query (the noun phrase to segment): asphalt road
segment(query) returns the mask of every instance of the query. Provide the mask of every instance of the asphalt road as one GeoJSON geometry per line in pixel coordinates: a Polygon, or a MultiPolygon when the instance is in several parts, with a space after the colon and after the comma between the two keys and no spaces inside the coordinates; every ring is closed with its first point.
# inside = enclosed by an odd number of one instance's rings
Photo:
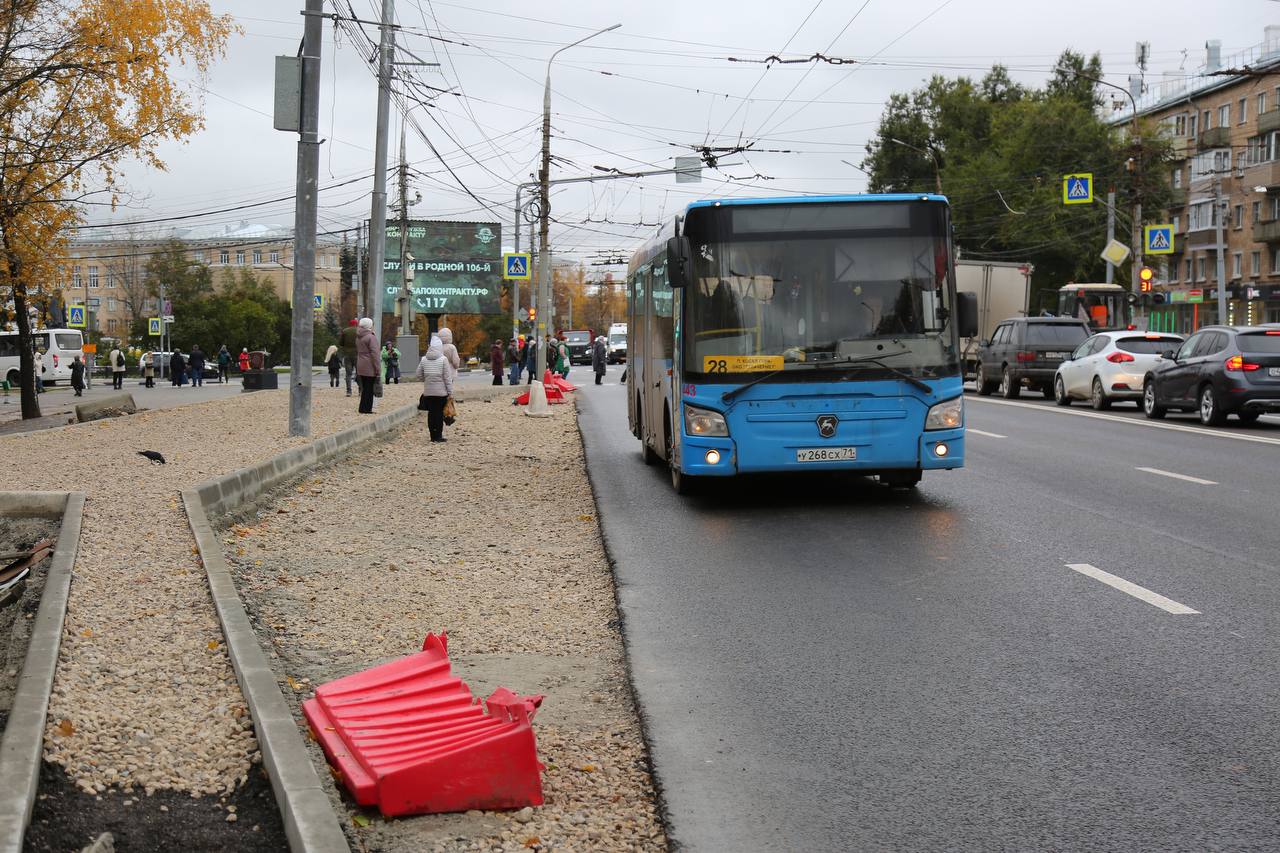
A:
{"type": "Polygon", "coordinates": [[[747,479],[688,500],[674,496],[664,471],[645,467],[627,427],[623,391],[617,385],[578,391],[589,467],[616,573],[632,671],[675,841],[693,850],[1051,849],[1056,850],[1273,850],[1280,846],[1280,592],[1275,581],[1280,424],[1207,431],[1176,415],[1157,427],[1131,412],[1098,413],[1028,400],[1014,404],[967,397],[968,468],[929,474],[915,493],[891,491],[860,478],[747,479]]]}

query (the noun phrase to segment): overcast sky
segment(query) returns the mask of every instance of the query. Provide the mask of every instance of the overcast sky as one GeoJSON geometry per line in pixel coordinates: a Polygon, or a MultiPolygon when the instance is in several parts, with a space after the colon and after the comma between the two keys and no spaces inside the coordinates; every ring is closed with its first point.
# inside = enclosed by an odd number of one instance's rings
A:
{"type": "MultiPolygon", "coordinates": [[[[673,156],[693,154],[696,146],[751,144],[758,153],[725,155],[720,172],[704,170],[701,184],[677,184],[671,176],[611,181],[553,189],[552,247],[556,254],[586,260],[633,249],[663,220],[694,198],[860,191],[866,176],[841,161],[859,163],[888,95],[917,87],[933,74],[980,76],[996,61],[1027,85],[1041,85],[1062,49],[1101,53],[1107,79],[1121,85],[1135,72],[1134,41],[1151,42],[1148,82],[1173,69],[1194,72],[1204,63],[1206,39],[1221,39],[1224,58],[1261,43],[1265,24],[1280,24],[1280,3],[1263,0],[1169,0],[1135,3],[972,0],[745,0],[711,3],[653,1],[633,3],[395,0],[400,44],[441,68],[404,69],[419,85],[397,87],[420,101],[446,88],[429,106],[411,105],[407,149],[413,170],[410,195],[422,194],[411,216],[499,221],[505,246],[510,247],[515,184],[531,179],[539,158],[542,84],[548,56],[559,47],[614,23],[622,27],[560,54],[552,70],[553,178],[585,175],[600,167],[633,170],[671,167],[673,156]],[[771,53],[794,59],[816,53],[860,62],[763,65],[771,53]]],[[[297,136],[271,128],[273,56],[295,54],[302,31],[301,0],[212,0],[215,10],[233,15],[242,28],[202,92],[207,127],[184,144],[165,146],[166,174],[135,167],[126,174],[134,199],[112,222],[196,213],[290,196],[295,186],[297,136]]],[[[322,62],[320,186],[349,182],[321,193],[320,232],[350,228],[370,215],[376,82],[363,56],[370,47],[327,22],[322,62]]],[[[242,221],[293,225],[292,200],[190,220],[187,224],[234,226],[242,221]]],[[[358,18],[377,19],[381,0],[349,0],[358,18]]],[[[400,112],[395,109],[391,161],[398,161],[400,112]]],[[[375,41],[377,28],[361,27],[375,41]]]]}

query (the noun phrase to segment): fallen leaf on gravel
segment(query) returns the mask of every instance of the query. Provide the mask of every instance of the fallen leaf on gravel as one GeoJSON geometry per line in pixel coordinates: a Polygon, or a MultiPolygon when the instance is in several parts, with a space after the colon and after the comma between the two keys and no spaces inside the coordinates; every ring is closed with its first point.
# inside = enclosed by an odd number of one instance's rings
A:
{"type": "Polygon", "coordinates": [[[216,640],[210,640],[207,645],[208,649],[211,651],[216,651],[220,643],[216,640]]]}
{"type": "Polygon", "coordinates": [[[597,769],[596,765],[592,764],[585,764],[577,768],[583,772],[595,772],[597,769]]]}
{"type": "Polygon", "coordinates": [[[86,638],[92,638],[94,634],[91,628],[86,628],[80,632],[80,636],[86,638]]]}
{"type": "Polygon", "coordinates": [[[540,837],[533,836],[526,839],[523,844],[524,847],[529,848],[537,847],[541,845],[540,837]]]}
{"type": "Polygon", "coordinates": [[[297,691],[302,690],[302,685],[298,682],[291,676],[286,676],[287,683],[292,690],[297,691]]]}
{"type": "MultiPolygon", "coordinates": [[[[369,818],[361,814],[357,814],[352,817],[352,822],[356,827],[361,828],[367,827],[371,824],[369,818]]],[[[300,488],[299,491],[303,491],[300,488]]]]}
{"type": "Polygon", "coordinates": [[[589,522],[594,520],[594,516],[590,514],[584,514],[579,516],[579,520],[585,522],[589,522]]]}
{"type": "Polygon", "coordinates": [[[69,719],[64,719],[57,725],[56,729],[59,734],[64,737],[71,737],[75,732],[75,728],[69,719]]]}

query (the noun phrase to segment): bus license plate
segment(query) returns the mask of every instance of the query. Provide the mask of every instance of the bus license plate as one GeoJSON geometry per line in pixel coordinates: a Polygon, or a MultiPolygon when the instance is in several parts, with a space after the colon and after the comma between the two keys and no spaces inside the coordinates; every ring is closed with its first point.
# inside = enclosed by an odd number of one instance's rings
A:
{"type": "Polygon", "coordinates": [[[822,448],[802,448],[796,450],[796,461],[801,463],[808,462],[840,461],[847,460],[856,460],[856,447],[826,447],[822,448]]]}

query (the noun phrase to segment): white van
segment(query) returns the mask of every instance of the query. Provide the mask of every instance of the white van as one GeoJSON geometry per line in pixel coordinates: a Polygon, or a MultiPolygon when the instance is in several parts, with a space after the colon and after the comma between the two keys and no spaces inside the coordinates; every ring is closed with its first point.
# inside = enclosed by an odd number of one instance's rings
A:
{"type": "Polygon", "coordinates": [[[627,362],[627,341],[628,325],[624,323],[614,323],[610,325],[607,341],[607,363],[614,363],[627,362]]]}
{"type": "MultiPolygon", "coordinates": [[[[34,348],[45,351],[43,380],[48,386],[60,381],[69,381],[71,373],[70,367],[74,358],[78,356],[83,360],[83,336],[81,330],[60,328],[34,331],[32,337],[34,348]]],[[[20,379],[19,332],[0,332],[0,376],[8,380],[11,388],[17,387],[20,379]]]]}

